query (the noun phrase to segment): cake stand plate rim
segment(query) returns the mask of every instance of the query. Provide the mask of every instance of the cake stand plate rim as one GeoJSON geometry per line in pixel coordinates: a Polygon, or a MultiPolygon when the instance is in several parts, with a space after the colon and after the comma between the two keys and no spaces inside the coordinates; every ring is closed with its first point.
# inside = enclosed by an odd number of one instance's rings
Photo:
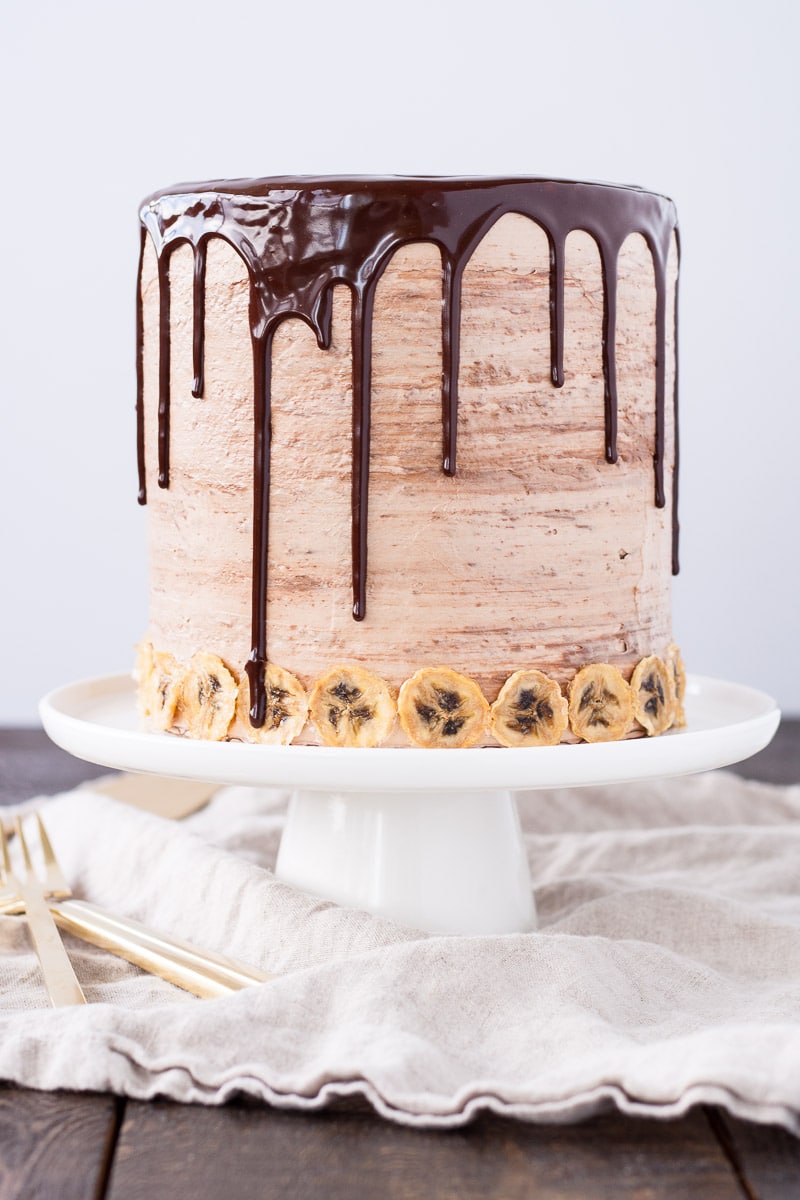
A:
{"type": "Polygon", "coordinates": [[[42,724],[52,741],[75,756],[113,769],[230,784],[288,787],[294,790],[335,792],[394,791],[524,791],[544,788],[590,786],[681,775],[731,765],[763,749],[774,736],[781,712],[772,696],[751,687],[705,676],[689,675],[686,694],[687,727],[657,737],[607,743],[563,745],[530,749],[476,748],[465,750],[426,750],[414,748],[345,749],[310,746],[266,746],[233,742],[208,742],[137,729],[135,686],[129,673],[91,677],[57,688],[44,697],[39,707],[42,724]]]}

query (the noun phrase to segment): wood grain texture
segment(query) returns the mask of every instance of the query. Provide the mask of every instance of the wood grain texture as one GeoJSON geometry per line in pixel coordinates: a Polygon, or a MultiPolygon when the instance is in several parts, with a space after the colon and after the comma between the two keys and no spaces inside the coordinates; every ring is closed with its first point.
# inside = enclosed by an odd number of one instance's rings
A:
{"type": "Polygon", "coordinates": [[[573,1127],[539,1127],[486,1117],[466,1129],[446,1133],[402,1128],[383,1122],[366,1112],[328,1112],[311,1116],[238,1106],[200,1110],[162,1102],[128,1104],[109,1187],[109,1200],[130,1200],[147,1195],[148,1182],[169,1170],[175,1199],[201,1195],[207,1200],[230,1197],[233,1179],[238,1200],[287,1196],[395,1200],[463,1200],[493,1195],[508,1200],[591,1197],[595,1200],[653,1199],[700,1195],[706,1200],[740,1200],[740,1189],[701,1112],[673,1122],[635,1121],[612,1115],[573,1127]]]}
{"type": "Polygon", "coordinates": [[[739,764],[734,765],[731,769],[744,778],[777,784],[800,784],[800,718],[783,718],[772,743],[764,750],[739,764]]]}
{"type": "Polygon", "coordinates": [[[103,1195],[109,1162],[118,1128],[118,1101],[111,1095],[47,1093],[0,1085],[0,1200],[90,1200],[103,1195]]]}
{"type": "Polygon", "coordinates": [[[781,1128],[759,1125],[734,1119],[722,1113],[717,1113],[717,1120],[729,1138],[733,1149],[735,1162],[741,1172],[750,1196],[760,1200],[796,1200],[800,1193],[800,1141],[781,1128]]]}
{"type": "Polygon", "coordinates": [[[85,780],[109,773],[107,768],[81,761],[54,745],[41,728],[0,729],[0,804],[12,804],[37,796],[69,790],[85,780]]]}

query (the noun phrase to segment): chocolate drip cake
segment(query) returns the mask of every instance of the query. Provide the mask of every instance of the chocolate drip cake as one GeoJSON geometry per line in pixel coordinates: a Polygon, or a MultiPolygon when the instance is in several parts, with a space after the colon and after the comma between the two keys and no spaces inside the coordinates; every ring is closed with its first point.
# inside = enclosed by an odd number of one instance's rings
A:
{"type": "Polygon", "coordinates": [[[148,505],[151,623],[137,657],[140,708],[147,726],[201,737],[340,745],[538,745],[659,733],[682,720],[683,670],[671,634],[670,585],[677,567],[676,296],[678,241],[673,202],[640,189],[538,178],[279,178],[178,185],[143,202],[138,298],[138,453],[140,502],[148,505]]]}

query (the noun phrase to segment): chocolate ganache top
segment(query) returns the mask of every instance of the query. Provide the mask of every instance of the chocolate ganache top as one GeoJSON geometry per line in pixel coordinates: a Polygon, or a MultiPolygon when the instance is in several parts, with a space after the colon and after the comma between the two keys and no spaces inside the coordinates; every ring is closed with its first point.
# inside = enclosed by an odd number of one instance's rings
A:
{"type": "MultiPolygon", "coordinates": [[[[253,725],[263,724],[265,710],[266,618],[270,464],[270,387],[272,338],[278,325],[287,318],[301,318],[313,329],[322,350],[331,345],[332,286],[344,282],[353,295],[352,342],[353,409],[352,514],[353,614],[358,621],[366,615],[367,525],[370,417],[372,311],[377,284],[395,250],[417,240],[435,243],[442,256],[442,470],[449,475],[456,473],[461,279],[470,255],[493,224],[507,212],[526,215],[544,230],[549,243],[551,379],[555,388],[564,385],[564,266],[566,236],[579,229],[591,235],[600,250],[604,296],[603,345],[605,456],[610,464],[617,460],[617,398],[615,352],[617,256],[628,235],[641,233],[652,254],[656,295],[656,350],[654,502],[664,507],[664,486],[667,259],[678,219],[671,199],[638,188],[529,177],[280,177],[180,184],[155,192],[140,206],[141,244],[137,302],[137,442],[140,503],[146,503],[143,420],[141,271],[146,235],[151,237],[157,255],[160,298],[158,445],[158,486],[169,487],[170,329],[169,255],[175,247],[188,243],[194,252],[194,396],[202,395],[206,248],[209,237],[223,238],[244,259],[252,285],[249,310],[254,374],[253,648],[246,668],[250,681],[253,725]]],[[[677,573],[677,421],[676,454],[672,493],[673,571],[677,573]]]]}

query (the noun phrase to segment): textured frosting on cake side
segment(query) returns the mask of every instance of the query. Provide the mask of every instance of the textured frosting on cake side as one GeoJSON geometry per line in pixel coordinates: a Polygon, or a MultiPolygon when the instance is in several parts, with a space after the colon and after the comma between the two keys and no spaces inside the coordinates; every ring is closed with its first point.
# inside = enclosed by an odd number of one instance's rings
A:
{"type": "MultiPolygon", "coordinates": [[[[312,180],[187,185],[158,195],[143,205],[141,288],[140,497],[149,504],[150,643],[185,663],[200,650],[220,657],[238,681],[248,665],[256,705],[249,722],[236,718],[229,734],[244,737],[259,724],[258,680],[267,659],[294,673],[307,688],[336,662],[359,664],[397,689],[420,668],[447,665],[475,680],[490,704],[513,672],[535,667],[565,686],[586,663],[615,664],[627,679],[641,658],[666,655],[671,640],[669,575],[676,564],[674,376],[674,323],[677,250],[672,203],[639,190],[532,180],[312,180]]],[[[318,740],[310,724],[298,740],[318,740]]]]}

